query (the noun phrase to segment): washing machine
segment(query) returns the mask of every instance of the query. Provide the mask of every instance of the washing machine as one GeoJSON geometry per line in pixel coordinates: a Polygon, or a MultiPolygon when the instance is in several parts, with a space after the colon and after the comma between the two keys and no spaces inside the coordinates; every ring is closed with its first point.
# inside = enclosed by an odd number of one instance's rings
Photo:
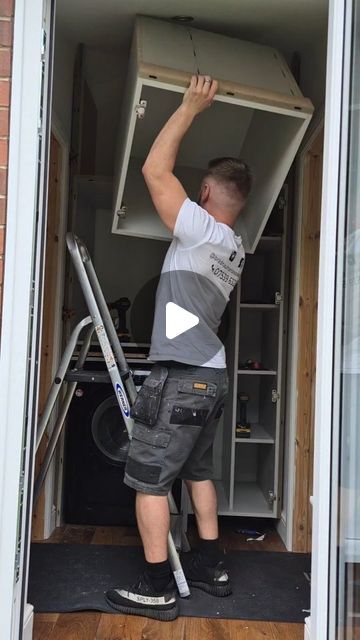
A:
{"type": "MultiPolygon", "coordinates": [[[[66,429],[64,467],[64,521],[69,524],[110,525],[135,525],[135,491],[125,485],[123,480],[129,441],[126,428],[111,383],[79,382],[69,410],[66,429]]],[[[133,370],[135,386],[139,389],[151,367],[133,370]]],[[[104,362],[91,362],[84,367],[96,371],[105,371],[104,362]]]]}

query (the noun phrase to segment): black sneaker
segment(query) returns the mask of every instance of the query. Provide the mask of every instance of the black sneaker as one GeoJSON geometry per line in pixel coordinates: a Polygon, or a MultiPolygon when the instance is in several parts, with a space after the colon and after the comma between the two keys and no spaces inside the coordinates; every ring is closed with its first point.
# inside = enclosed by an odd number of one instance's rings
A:
{"type": "Polygon", "coordinates": [[[189,585],[201,589],[206,592],[219,597],[229,596],[232,592],[228,574],[225,568],[223,561],[219,561],[215,566],[209,566],[206,564],[201,550],[195,550],[182,554],[181,561],[185,575],[189,585]]]}
{"type": "Polygon", "coordinates": [[[108,604],[116,610],[126,614],[131,614],[150,617],[158,620],[165,621],[173,620],[178,617],[179,609],[176,594],[176,587],[172,577],[166,588],[161,593],[155,590],[146,572],[144,572],[135,584],[128,588],[114,588],[106,592],[105,597],[108,604]]]}

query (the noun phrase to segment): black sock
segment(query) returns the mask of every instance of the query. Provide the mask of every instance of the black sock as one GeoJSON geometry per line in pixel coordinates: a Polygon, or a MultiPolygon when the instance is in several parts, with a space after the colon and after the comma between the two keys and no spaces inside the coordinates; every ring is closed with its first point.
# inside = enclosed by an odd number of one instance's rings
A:
{"type": "Polygon", "coordinates": [[[203,539],[199,538],[199,549],[203,557],[205,564],[212,566],[216,565],[220,561],[221,553],[219,547],[219,539],[203,539]]]}
{"type": "Polygon", "coordinates": [[[155,590],[160,592],[163,591],[170,581],[171,577],[171,567],[168,559],[159,563],[146,562],[146,572],[150,579],[151,583],[154,587],[155,590]]]}

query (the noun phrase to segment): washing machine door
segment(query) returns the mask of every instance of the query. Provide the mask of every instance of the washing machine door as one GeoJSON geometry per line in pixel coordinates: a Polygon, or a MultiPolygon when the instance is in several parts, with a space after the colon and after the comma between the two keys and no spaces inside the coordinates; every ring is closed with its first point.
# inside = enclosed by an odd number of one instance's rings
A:
{"type": "Polygon", "coordinates": [[[94,413],[92,418],[91,429],[93,440],[97,448],[108,461],[114,464],[123,464],[126,460],[130,443],[128,433],[117,401],[114,394],[101,402],[94,413]]]}

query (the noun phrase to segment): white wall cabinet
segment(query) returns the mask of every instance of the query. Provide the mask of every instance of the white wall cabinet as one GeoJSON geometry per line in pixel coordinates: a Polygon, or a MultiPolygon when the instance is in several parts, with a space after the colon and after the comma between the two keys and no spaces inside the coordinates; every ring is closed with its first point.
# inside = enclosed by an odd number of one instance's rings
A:
{"type": "Polygon", "coordinates": [[[184,89],[194,73],[209,74],[219,80],[219,90],[212,107],[197,118],[184,140],[179,153],[175,171],[183,183],[190,197],[196,198],[201,180],[209,159],[220,156],[242,157],[251,166],[255,179],[254,188],[235,231],[242,235],[246,252],[254,251],[310,120],[313,109],[311,102],[303,97],[288,67],[280,54],[272,48],[155,19],[139,17],[136,23],[119,134],[112,233],[149,238],[169,239],[169,233],[156,215],[141,174],[141,166],[158,131],[181,102],[184,89]]]}

